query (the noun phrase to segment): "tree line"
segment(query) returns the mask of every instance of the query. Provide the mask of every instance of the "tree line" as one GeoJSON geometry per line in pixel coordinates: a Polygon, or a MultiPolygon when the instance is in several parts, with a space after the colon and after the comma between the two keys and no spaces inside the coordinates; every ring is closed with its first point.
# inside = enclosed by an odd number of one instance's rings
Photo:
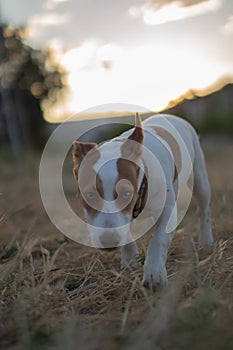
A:
{"type": "Polygon", "coordinates": [[[17,154],[26,149],[34,149],[42,147],[46,138],[46,123],[43,118],[42,103],[46,102],[46,107],[48,108],[57,101],[59,91],[63,88],[63,84],[65,72],[52,58],[52,53],[49,49],[37,50],[25,44],[23,39],[24,29],[11,29],[6,25],[0,25],[0,147],[8,145],[15,154],[17,154]]]}

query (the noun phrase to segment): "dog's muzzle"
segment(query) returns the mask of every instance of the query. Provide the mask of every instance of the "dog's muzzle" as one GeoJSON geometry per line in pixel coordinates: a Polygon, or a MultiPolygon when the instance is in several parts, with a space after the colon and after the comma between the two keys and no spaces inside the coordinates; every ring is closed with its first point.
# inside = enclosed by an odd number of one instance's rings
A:
{"type": "Polygon", "coordinates": [[[99,236],[99,248],[102,250],[106,250],[110,251],[112,250],[116,250],[116,249],[120,244],[121,239],[119,235],[119,234],[107,231],[103,233],[99,236]]]}

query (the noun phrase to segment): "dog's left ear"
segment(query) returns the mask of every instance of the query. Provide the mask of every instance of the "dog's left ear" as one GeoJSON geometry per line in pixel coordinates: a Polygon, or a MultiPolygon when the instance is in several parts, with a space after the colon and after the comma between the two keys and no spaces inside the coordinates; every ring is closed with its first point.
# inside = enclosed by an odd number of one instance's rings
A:
{"type": "Polygon", "coordinates": [[[142,124],[141,119],[139,113],[136,113],[135,118],[135,127],[133,131],[126,141],[123,144],[121,148],[122,156],[125,158],[130,158],[134,159],[140,157],[142,153],[142,144],[144,136],[143,133],[142,124]]]}
{"type": "Polygon", "coordinates": [[[78,169],[83,159],[87,154],[87,153],[93,149],[96,149],[97,145],[96,143],[88,143],[84,142],[74,141],[73,144],[73,150],[72,154],[73,158],[73,162],[74,166],[73,171],[75,179],[77,180],[78,176],[78,169]]]}

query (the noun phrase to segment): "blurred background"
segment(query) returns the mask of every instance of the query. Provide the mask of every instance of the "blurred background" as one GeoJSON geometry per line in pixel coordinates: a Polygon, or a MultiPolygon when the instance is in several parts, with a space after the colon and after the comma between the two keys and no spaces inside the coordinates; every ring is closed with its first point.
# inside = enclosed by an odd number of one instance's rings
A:
{"type": "Polygon", "coordinates": [[[200,133],[208,133],[233,135],[233,2],[224,0],[129,0],[122,2],[103,0],[99,1],[45,0],[34,2],[27,0],[0,0],[0,147],[9,147],[16,154],[25,149],[41,148],[56,124],[77,115],[76,120],[95,119],[91,125],[95,126],[97,117],[107,117],[132,113],[136,107],[126,111],[118,109],[117,105],[127,104],[140,106],[154,112],[165,111],[180,115],[191,121],[200,133]],[[84,111],[96,105],[102,105],[101,111],[90,115],[84,111]],[[116,103],[114,110],[109,110],[110,103],[116,103]]]}
{"type": "MultiPolygon", "coordinates": [[[[193,350],[200,349],[233,349],[232,327],[233,321],[233,216],[233,161],[233,0],[0,0],[0,348],[5,350],[98,349],[193,350]],[[93,132],[83,135],[83,140],[98,141],[113,136],[122,129],[122,121],[132,123],[135,111],[141,112],[143,117],[159,112],[177,114],[190,121],[201,136],[212,192],[212,226],[216,241],[213,247],[201,247],[196,244],[198,228],[195,202],[191,202],[187,215],[179,226],[169,251],[167,265],[169,284],[168,293],[151,293],[142,288],[142,265],[149,239],[148,235],[138,242],[139,260],[132,269],[121,271],[119,252],[105,254],[67,239],[51,222],[46,213],[41,199],[38,178],[41,155],[45,144],[51,134],[62,121],[63,133],[58,145],[71,139],[75,129],[80,133],[91,128],[93,132]]],[[[74,211],[77,206],[76,187],[72,172],[71,149],[63,165],[63,185],[66,198],[74,211]]],[[[56,157],[51,157],[51,164],[56,164],[56,157]]]]}

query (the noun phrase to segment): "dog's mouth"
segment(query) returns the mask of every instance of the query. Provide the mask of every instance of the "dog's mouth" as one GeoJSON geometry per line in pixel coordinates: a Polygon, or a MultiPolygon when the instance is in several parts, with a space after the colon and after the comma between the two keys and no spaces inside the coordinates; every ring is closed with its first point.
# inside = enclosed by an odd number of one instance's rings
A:
{"type": "Polygon", "coordinates": [[[103,248],[97,248],[101,251],[110,252],[116,251],[120,248],[116,247],[105,247],[107,248],[101,247],[103,248]]]}

